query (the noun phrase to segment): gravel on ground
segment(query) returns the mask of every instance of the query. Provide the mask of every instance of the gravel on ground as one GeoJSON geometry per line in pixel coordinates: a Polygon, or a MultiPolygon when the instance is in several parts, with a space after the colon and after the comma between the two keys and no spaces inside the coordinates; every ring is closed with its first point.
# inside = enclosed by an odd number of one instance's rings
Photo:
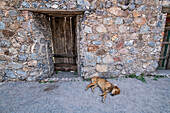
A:
{"type": "Polygon", "coordinates": [[[88,81],[78,81],[62,82],[48,83],[44,84],[36,82],[8,82],[0,83],[0,113],[170,113],[170,78],[159,78],[158,81],[153,80],[150,78],[146,78],[147,83],[144,83],[136,79],[126,78],[121,78],[117,79],[107,79],[111,82],[118,85],[121,90],[121,94],[114,96],[108,94],[104,103],[101,102],[102,98],[100,95],[102,93],[99,87],[94,88],[94,94],[91,90],[85,91],[86,86],[91,82],[88,81]]]}

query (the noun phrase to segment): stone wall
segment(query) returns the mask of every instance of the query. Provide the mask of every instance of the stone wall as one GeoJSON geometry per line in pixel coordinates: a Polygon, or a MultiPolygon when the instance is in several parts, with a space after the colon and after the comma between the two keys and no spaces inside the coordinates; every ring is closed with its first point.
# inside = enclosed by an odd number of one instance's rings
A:
{"type": "Polygon", "coordinates": [[[53,73],[52,52],[52,38],[50,17],[48,17],[42,14],[37,14],[30,12],[17,10],[20,8],[55,9],[70,9],[74,10],[77,9],[82,10],[89,9],[93,9],[96,11],[85,11],[84,16],[78,16],[77,21],[78,25],[77,29],[79,62],[80,72],[81,76],[88,78],[94,76],[103,76],[107,77],[114,76],[123,76],[131,74],[135,74],[138,75],[142,73],[147,74],[153,74],[158,66],[158,62],[161,49],[161,45],[163,33],[166,14],[161,13],[162,2],[158,0],[131,0],[130,5],[122,1],[124,0],[1,0],[0,3],[0,81],[7,80],[26,80],[30,81],[43,78],[44,77],[49,76],[53,73]]]}

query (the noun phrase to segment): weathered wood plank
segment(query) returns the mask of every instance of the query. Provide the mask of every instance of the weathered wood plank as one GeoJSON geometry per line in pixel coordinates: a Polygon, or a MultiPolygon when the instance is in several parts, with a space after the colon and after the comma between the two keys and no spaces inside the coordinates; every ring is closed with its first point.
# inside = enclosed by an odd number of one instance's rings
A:
{"type": "Polygon", "coordinates": [[[74,63],[55,63],[54,65],[58,67],[67,67],[72,66],[76,66],[76,64],[74,63]]]}
{"type": "Polygon", "coordinates": [[[165,13],[170,13],[170,6],[162,6],[162,12],[165,13]]]}
{"type": "Polygon", "coordinates": [[[96,11],[92,9],[80,10],[71,10],[57,9],[37,9],[25,8],[21,8],[18,10],[23,11],[29,11],[38,13],[53,14],[64,14],[79,15],[83,15],[85,11],[96,11]]]}
{"type": "Polygon", "coordinates": [[[52,56],[56,57],[60,58],[58,57],[63,57],[70,58],[77,57],[77,55],[73,54],[55,54],[52,56]]]}
{"type": "Polygon", "coordinates": [[[164,42],[161,44],[166,45],[168,45],[166,44],[170,45],[170,42],[164,42]]]}

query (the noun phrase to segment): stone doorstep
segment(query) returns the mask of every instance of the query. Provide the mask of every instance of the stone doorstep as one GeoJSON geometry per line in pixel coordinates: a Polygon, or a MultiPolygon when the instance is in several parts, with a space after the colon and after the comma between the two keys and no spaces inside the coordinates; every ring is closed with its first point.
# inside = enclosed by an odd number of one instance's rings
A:
{"type": "Polygon", "coordinates": [[[156,75],[158,75],[170,77],[170,70],[157,70],[156,73],[156,75]]]}
{"type": "Polygon", "coordinates": [[[63,82],[76,81],[82,81],[83,80],[82,77],[72,78],[65,77],[61,78],[47,78],[42,81],[48,82],[52,81],[53,82],[57,82],[62,81],[63,82]]]}

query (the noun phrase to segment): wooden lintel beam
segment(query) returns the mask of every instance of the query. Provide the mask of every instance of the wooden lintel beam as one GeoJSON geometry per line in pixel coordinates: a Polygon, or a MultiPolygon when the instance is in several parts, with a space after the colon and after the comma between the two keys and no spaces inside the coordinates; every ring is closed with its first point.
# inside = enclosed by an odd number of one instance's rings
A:
{"type": "Polygon", "coordinates": [[[77,15],[68,15],[56,14],[44,14],[46,15],[56,17],[72,17],[77,15]]]}
{"type": "Polygon", "coordinates": [[[81,10],[73,10],[69,9],[71,10],[57,9],[37,9],[23,8],[18,9],[21,11],[29,11],[37,13],[53,14],[67,14],[71,15],[69,14],[74,15],[83,15],[85,11],[95,11],[91,9],[81,10]]]}

